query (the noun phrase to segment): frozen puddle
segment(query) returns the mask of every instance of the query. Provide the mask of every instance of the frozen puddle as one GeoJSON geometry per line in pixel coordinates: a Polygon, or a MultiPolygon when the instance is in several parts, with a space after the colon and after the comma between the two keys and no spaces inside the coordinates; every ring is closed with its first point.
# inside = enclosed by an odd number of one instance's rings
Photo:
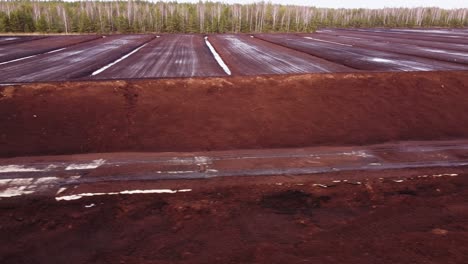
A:
{"type": "Polygon", "coordinates": [[[145,43],[145,44],[137,48],[131,52],[127,54],[113,62],[95,71],[90,75],[93,76],[94,76],[100,73],[101,73],[114,65],[122,61],[127,58],[133,54],[137,52],[148,44],[149,43],[145,43]]]}
{"type": "Polygon", "coordinates": [[[216,51],[209,41],[208,39],[209,38],[205,36],[205,42],[208,47],[210,50],[214,57],[217,62],[221,67],[227,75],[231,75],[231,72],[227,65],[225,63],[220,56],[216,51]]]}
{"type": "Polygon", "coordinates": [[[56,197],[55,196],[56,201],[67,201],[76,200],[80,199],[84,197],[101,196],[109,195],[130,194],[161,194],[165,193],[168,194],[172,194],[180,192],[189,192],[193,190],[191,189],[181,189],[177,190],[165,189],[150,189],[148,190],[127,190],[118,192],[96,193],[83,193],[71,195],[56,197]]]}

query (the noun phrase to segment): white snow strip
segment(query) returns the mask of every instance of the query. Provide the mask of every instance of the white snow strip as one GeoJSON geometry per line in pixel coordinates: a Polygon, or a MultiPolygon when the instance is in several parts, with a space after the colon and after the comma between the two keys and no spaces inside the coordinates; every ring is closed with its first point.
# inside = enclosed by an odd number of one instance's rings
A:
{"type": "Polygon", "coordinates": [[[106,161],[103,159],[100,159],[96,160],[92,160],[94,161],[90,163],[80,164],[71,164],[68,166],[67,166],[65,170],[80,170],[91,169],[95,169],[99,167],[105,163],[106,161]]]}
{"type": "Polygon", "coordinates": [[[32,178],[18,178],[14,179],[0,179],[0,186],[3,185],[7,185],[11,186],[11,185],[15,186],[19,186],[30,185],[34,179],[32,178]]]}
{"type": "Polygon", "coordinates": [[[83,206],[86,208],[91,208],[95,206],[95,205],[96,204],[92,203],[88,205],[83,206]]]}
{"type": "Polygon", "coordinates": [[[43,178],[38,178],[33,182],[36,184],[49,184],[54,183],[61,180],[60,178],[56,177],[41,177],[43,178]]]}
{"type": "Polygon", "coordinates": [[[68,188],[62,187],[57,191],[56,195],[60,194],[61,193],[67,189],[68,188]]]}
{"type": "Polygon", "coordinates": [[[464,57],[468,57],[468,53],[458,52],[453,52],[444,50],[436,49],[431,49],[426,48],[422,49],[425,51],[429,51],[429,52],[445,54],[460,56],[464,57]]]}
{"type": "Polygon", "coordinates": [[[49,54],[61,51],[67,49],[65,48],[60,48],[62,49],[58,49],[51,51],[50,51],[45,54],[49,54]]]}
{"type": "Polygon", "coordinates": [[[368,165],[375,166],[380,166],[383,164],[379,163],[371,163],[368,165]]]}
{"type": "Polygon", "coordinates": [[[457,174],[450,174],[447,173],[443,174],[435,174],[431,176],[434,177],[438,177],[449,176],[454,177],[459,175],[457,174]]]}
{"type": "Polygon", "coordinates": [[[154,173],[161,174],[181,174],[194,173],[197,171],[154,171],[154,173]]]}
{"type": "Polygon", "coordinates": [[[394,182],[399,183],[403,182],[405,180],[393,180],[394,182]]]}
{"type": "MultiPolygon", "coordinates": [[[[37,55],[33,55],[21,58],[8,61],[0,63],[0,65],[2,65],[14,62],[23,60],[38,56],[38,55],[42,55],[40,54],[35,54],[37,55]]],[[[54,50],[44,53],[41,54],[48,54],[57,52],[65,49],[66,48],[61,48],[59,49],[54,50]]]]}
{"type": "Polygon", "coordinates": [[[349,156],[355,156],[367,158],[368,157],[373,157],[373,155],[369,154],[364,151],[353,151],[349,152],[345,152],[341,153],[342,155],[349,156]]]}
{"type": "Polygon", "coordinates": [[[369,60],[375,62],[387,63],[392,64],[399,66],[400,66],[400,70],[405,71],[411,70],[424,71],[429,71],[432,69],[428,67],[425,67],[429,65],[410,61],[398,61],[380,58],[371,58],[367,60],[369,60]]]}
{"type": "Polygon", "coordinates": [[[189,192],[193,190],[191,189],[182,189],[178,190],[164,189],[151,189],[149,190],[127,190],[118,192],[98,193],[84,193],[72,195],[57,197],[54,198],[58,201],[67,201],[76,200],[80,199],[84,197],[99,196],[109,195],[128,194],[145,194],[164,193],[168,193],[172,194],[180,192],[189,192]]]}
{"type": "Polygon", "coordinates": [[[373,58],[370,60],[376,62],[391,63],[395,63],[395,61],[381,58],[373,58]]]}
{"type": "Polygon", "coordinates": [[[116,64],[127,58],[138,51],[142,48],[148,44],[148,43],[145,44],[137,48],[131,52],[127,54],[113,62],[93,72],[91,75],[94,76],[102,72],[116,64]]]}
{"type": "Polygon", "coordinates": [[[323,40],[310,37],[305,37],[303,38],[319,41],[329,43],[335,44],[339,45],[352,47],[352,45],[340,43],[336,42],[323,40]]]}
{"type": "Polygon", "coordinates": [[[0,173],[4,173],[21,172],[34,172],[47,171],[49,167],[48,167],[45,169],[40,169],[32,167],[27,167],[23,165],[8,165],[4,166],[0,166],[0,173]]]}
{"type": "Polygon", "coordinates": [[[27,59],[37,56],[38,55],[31,55],[33,56],[29,56],[21,58],[8,61],[0,63],[0,65],[8,64],[11,63],[27,59]]]}
{"type": "Polygon", "coordinates": [[[326,188],[329,186],[322,184],[313,184],[313,186],[318,186],[319,187],[326,188]]]}
{"type": "Polygon", "coordinates": [[[231,75],[231,72],[227,65],[224,62],[220,56],[216,51],[209,41],[208,42],[208,37],[205,36],[205,42],[217,62],[221,67],[227,75],[231,75]]]}

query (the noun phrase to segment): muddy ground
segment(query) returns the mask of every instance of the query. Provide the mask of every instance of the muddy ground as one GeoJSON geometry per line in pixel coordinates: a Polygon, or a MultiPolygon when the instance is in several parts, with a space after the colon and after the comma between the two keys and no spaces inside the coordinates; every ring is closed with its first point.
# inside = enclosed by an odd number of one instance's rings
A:
{"type": "Polygon", "coordinates": [[[91,186],[79,185],[72,192],[95,192],[150,188],[191,188],[189,192],[170,194],[140,194],[85,197],[71,201],[56,201],[53,196],[31,196],[0,199],[0,263],[6,263],[248,263],[466,263],[468,238],[468,171],[466,167],[456,168],[423,169],[370,172],[353,172],[331,173],[318,176],[295,176],[218,178],[207,180],[103,183],[91,186]]]}

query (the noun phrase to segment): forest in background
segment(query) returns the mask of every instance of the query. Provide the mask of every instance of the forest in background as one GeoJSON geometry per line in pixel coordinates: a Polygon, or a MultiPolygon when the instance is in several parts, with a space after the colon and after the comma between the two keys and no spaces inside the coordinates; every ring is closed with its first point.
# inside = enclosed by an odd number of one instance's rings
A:
{"type": "Polygon", "coordinates": [[[236,33],[281,32],[311,32],[318,28],[327,27],[468,27],[468,9],[412,8],[354,9],[340,9],[320,8],[304,6],[282,5],[261,2],[250,4],[228,4],[220,2],[201,1],[197,3],[160,2],[140,1],[77,1],[73,2],[53,1],[1,0],[0,5],[0,32],[82,33],[146,33],[150,32],[165,33],[224,33],[231,32],[236,33]]]}

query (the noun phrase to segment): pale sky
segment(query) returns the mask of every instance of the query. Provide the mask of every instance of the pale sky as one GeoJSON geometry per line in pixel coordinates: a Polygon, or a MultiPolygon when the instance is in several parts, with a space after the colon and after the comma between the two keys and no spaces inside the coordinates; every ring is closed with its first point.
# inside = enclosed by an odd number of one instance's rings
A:
{"type": "MultiPolygon", "coordinates": [[[[269,2],[286,5],[288,4],[295,5],[303,5],[320,7],[341,8],[372,8],[395,7],[438,7],[450,9],[453,8],[468,8],[468,0],[308,0],[267,0],[264,2],[269,2]]],[[[241,4],[256,2],[260,2],[253,0],[219,0],[217,1],[228,3],[243,3],[241,4]]],[[[178,0],[178,2],[198,2],[198,0],[178,0]]],[[[216,1],[218,0],[211,0],[216,1]]]]}

